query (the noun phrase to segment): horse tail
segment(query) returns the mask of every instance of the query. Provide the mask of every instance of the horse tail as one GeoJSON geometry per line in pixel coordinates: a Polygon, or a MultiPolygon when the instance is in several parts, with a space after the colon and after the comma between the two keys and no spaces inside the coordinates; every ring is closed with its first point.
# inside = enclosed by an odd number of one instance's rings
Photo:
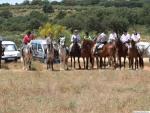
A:
{"type": "Polygon", "coordinates": [[[141,68],[144,68],[144,64],[143,57],[141,56],[139,56],[139,64],[141,68]]]}

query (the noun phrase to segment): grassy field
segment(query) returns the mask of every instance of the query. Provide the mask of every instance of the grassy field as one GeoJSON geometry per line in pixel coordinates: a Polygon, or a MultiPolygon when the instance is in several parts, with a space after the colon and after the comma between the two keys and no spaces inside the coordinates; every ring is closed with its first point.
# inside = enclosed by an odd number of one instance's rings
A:
{"type": "MultiPolygon", "coordinates": [[[[22,70],[22,65],[19,63],[3,64],[3,69],[0,70],[0,113],[131,113],[135,111],[143,110],[150,111],[150,73],[148,64],[144,70],[140,70],[134,71],[126,69],[124,70],[113,70],[109,69],[105,70],[80,70],[60,71],[56,70],[55,72],[47,71],[45,68],[46,66],[37,62],[34,62],[34,66],[36,67],[35,71],[26,71],[22,70]]],[[[59,65],[55,65],[55,69],[59,69],[59,65]]]]}

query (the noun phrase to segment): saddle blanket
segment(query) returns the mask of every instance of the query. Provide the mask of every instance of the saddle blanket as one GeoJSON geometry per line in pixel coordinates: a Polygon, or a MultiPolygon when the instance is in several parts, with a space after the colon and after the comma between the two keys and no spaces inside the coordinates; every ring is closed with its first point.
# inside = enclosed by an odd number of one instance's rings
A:
{"type": "Polygon", "coordinates": [[[100,44],[99,46],[98,44],[98,49],[102,49],[104,45],[105,44],[100,44]]]}

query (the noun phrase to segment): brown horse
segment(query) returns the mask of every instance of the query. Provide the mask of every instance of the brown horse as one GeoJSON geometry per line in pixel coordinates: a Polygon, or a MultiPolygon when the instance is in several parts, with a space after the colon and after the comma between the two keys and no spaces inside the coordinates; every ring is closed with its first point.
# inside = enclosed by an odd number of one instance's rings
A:
{"type": "Polygon", "coordinates": [[[74,68],[76,68],[76,61],[75,59],[77,56],[78,60],[79,69],[81,69],[80,61],[81,53],[81,49],[77,42],[78,41],[74,42],[70,52],[71,62],[71,68],[72,66],[72,58],[74,61],[74,68]]]}
{"type": "Polygon", "coordinates": [[[136,44],[132,39],[130,42],[130,46],[128,47],[128,51],[129,65],[129,69],[131,66],[131,68],[136,70],[137,68],[138,70],[139,64],[142,69],[144,66],[144,62],[142,57],[139,53],[138,48],[137,50],[136,44]]]}
{"type": "MultiPolygon", "coordinates": [[[[112,61],[114,68],[115,70],[116,66],[116,45],[113,41],[111,44],[108,43],[103,46],[103,48],[98,50],[98,57],[100,58],[100,68],[102,68],[104,64],[104,68],[106,68],[106,58],[108,58],[108,59],[110,66],[112,61]],[[104,63],[102,59],[104,58],[104,63]]],[[[99,66],[99,62],[98,64],[99,61],[97,60],[98,68],[99,66]]]]}
{"type": "Polygon", "coordinates": [[[47,66],[47,70],[51,68],[53,72],[54,68],[53,69],[54,58],[54,49],[52,41],[50,44],[47,44],[47,49],[46,53],[47,57],[46,58],[47,62],[46,60],[47,66]]]}
{"type": "Polygon", "coordinates": [[[128,49],[126,45],[122,43],[120,39],[118,37],[116,40],[116,44],[117,52],[116,50],[117,54],[119,63],[120,70],[122,66],[121,62],[122,64],[121,59],[123,56],[124,60],[124,69],[125,67],[125,66],[127,54],[128,49]]]}
{"type": "Polygon", "coordinates": [[[0,39],[0,69],[1,67],[1,58],[4,54],[4,47],[2,45],[2,41],[0,39]]]}
{"type": "Polygon", "coordinates": [[[94,45],[94,42],[90,40],[86,39],[84,39],[81,46],[81,57],[83,58],[84,68],[84,69],[88,69],[88,63],[90,58],[90,62],[92,66],[93,69],[94,65],[94,57],[92,55],[92,49],[94,45]],[[85,64],[85,60],[86,58],[86,62],[85,64]]]}

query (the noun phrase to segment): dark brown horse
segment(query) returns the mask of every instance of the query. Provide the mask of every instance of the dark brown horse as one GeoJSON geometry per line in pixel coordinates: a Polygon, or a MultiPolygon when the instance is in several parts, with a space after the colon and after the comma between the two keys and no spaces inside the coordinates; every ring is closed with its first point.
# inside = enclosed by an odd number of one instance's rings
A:
{"type": "Polygon", "coordinates": [[[4,47],[2,45],[2,41],[0,39],[0,69],[1,67],[1,58],[4,54],[4,47]]]}
{"type": "Polygon", "coordinates": [[[93,69],[94,65],[94,57],[92,55],[92,49],[94,45],[94,42],[90,40],[86,39],[84,39],[81,46],[81,57],[83,58],[84,68],[84,69],[88,69],[89,59],[93,69]],[[85,61],[86,58],[86,63],[85,61]]]}
{"type": "MultiPolygon", "coordinates": [[[[116,45],[114,42],[110,44],[109,43],[104,45],[103,48],[98,50],[98,57],[100,58],[100,69],[101,68],[102,68],[104,64],[104,68],[106,68],[106,59],[107,57],[110,65],[112,61],[114,68],[115,70],[116,66],[116,45]],[[104,63],[102,59],[104,58],[104,63]]],[[[99,62],[97,59],[97,63],[98,64],[99,64],[98,61],[99,62]]]]}
{"type": "Polygon", "coordinates": [[[48,43],[47,45],[46,58],[47,70],[51,68],[52,72],[54,70],[53,66],[54,60],[54,50],[53,43],[51,41],[49,45],[48,43]]]}
{"type": "Polygon", "coordinates": [[[137,50],[136,43],[132,40],[131,39],[130,44],[128,48],[128,52],[129,64],[129,69],[131,66],[131,68],[136,70],[137,68],[138,70],[139,64],[142,69],[144,66],[144,62],[142,57],[139,53],[138,48],[137,50]]]}
{"type": "Polygon", "coordinates": [[[81,53],[81,49],[77,42],[78,41],[74,42],[70,52],[71,62],[71,68],[72,66],[72,59],[74,59],[74,68],[76,68],[76,59],[75,59],[77,56],[78,60],[79,69],[81,69],[80,61],[81,53]]]}
{"type": "Polygon", "coordinates": [[[124,65],[123,65],[125,69],[125,66],[127,54],[128,49],[126,45],[122,43],[120,39],[118,37],[116,40],[116,44],[117,52],[116,50],[117,54],[119,63],[120,70],[122,66],[121,62],[122,64],[121,60],[122,56],[124,59],[124,65]]]}

